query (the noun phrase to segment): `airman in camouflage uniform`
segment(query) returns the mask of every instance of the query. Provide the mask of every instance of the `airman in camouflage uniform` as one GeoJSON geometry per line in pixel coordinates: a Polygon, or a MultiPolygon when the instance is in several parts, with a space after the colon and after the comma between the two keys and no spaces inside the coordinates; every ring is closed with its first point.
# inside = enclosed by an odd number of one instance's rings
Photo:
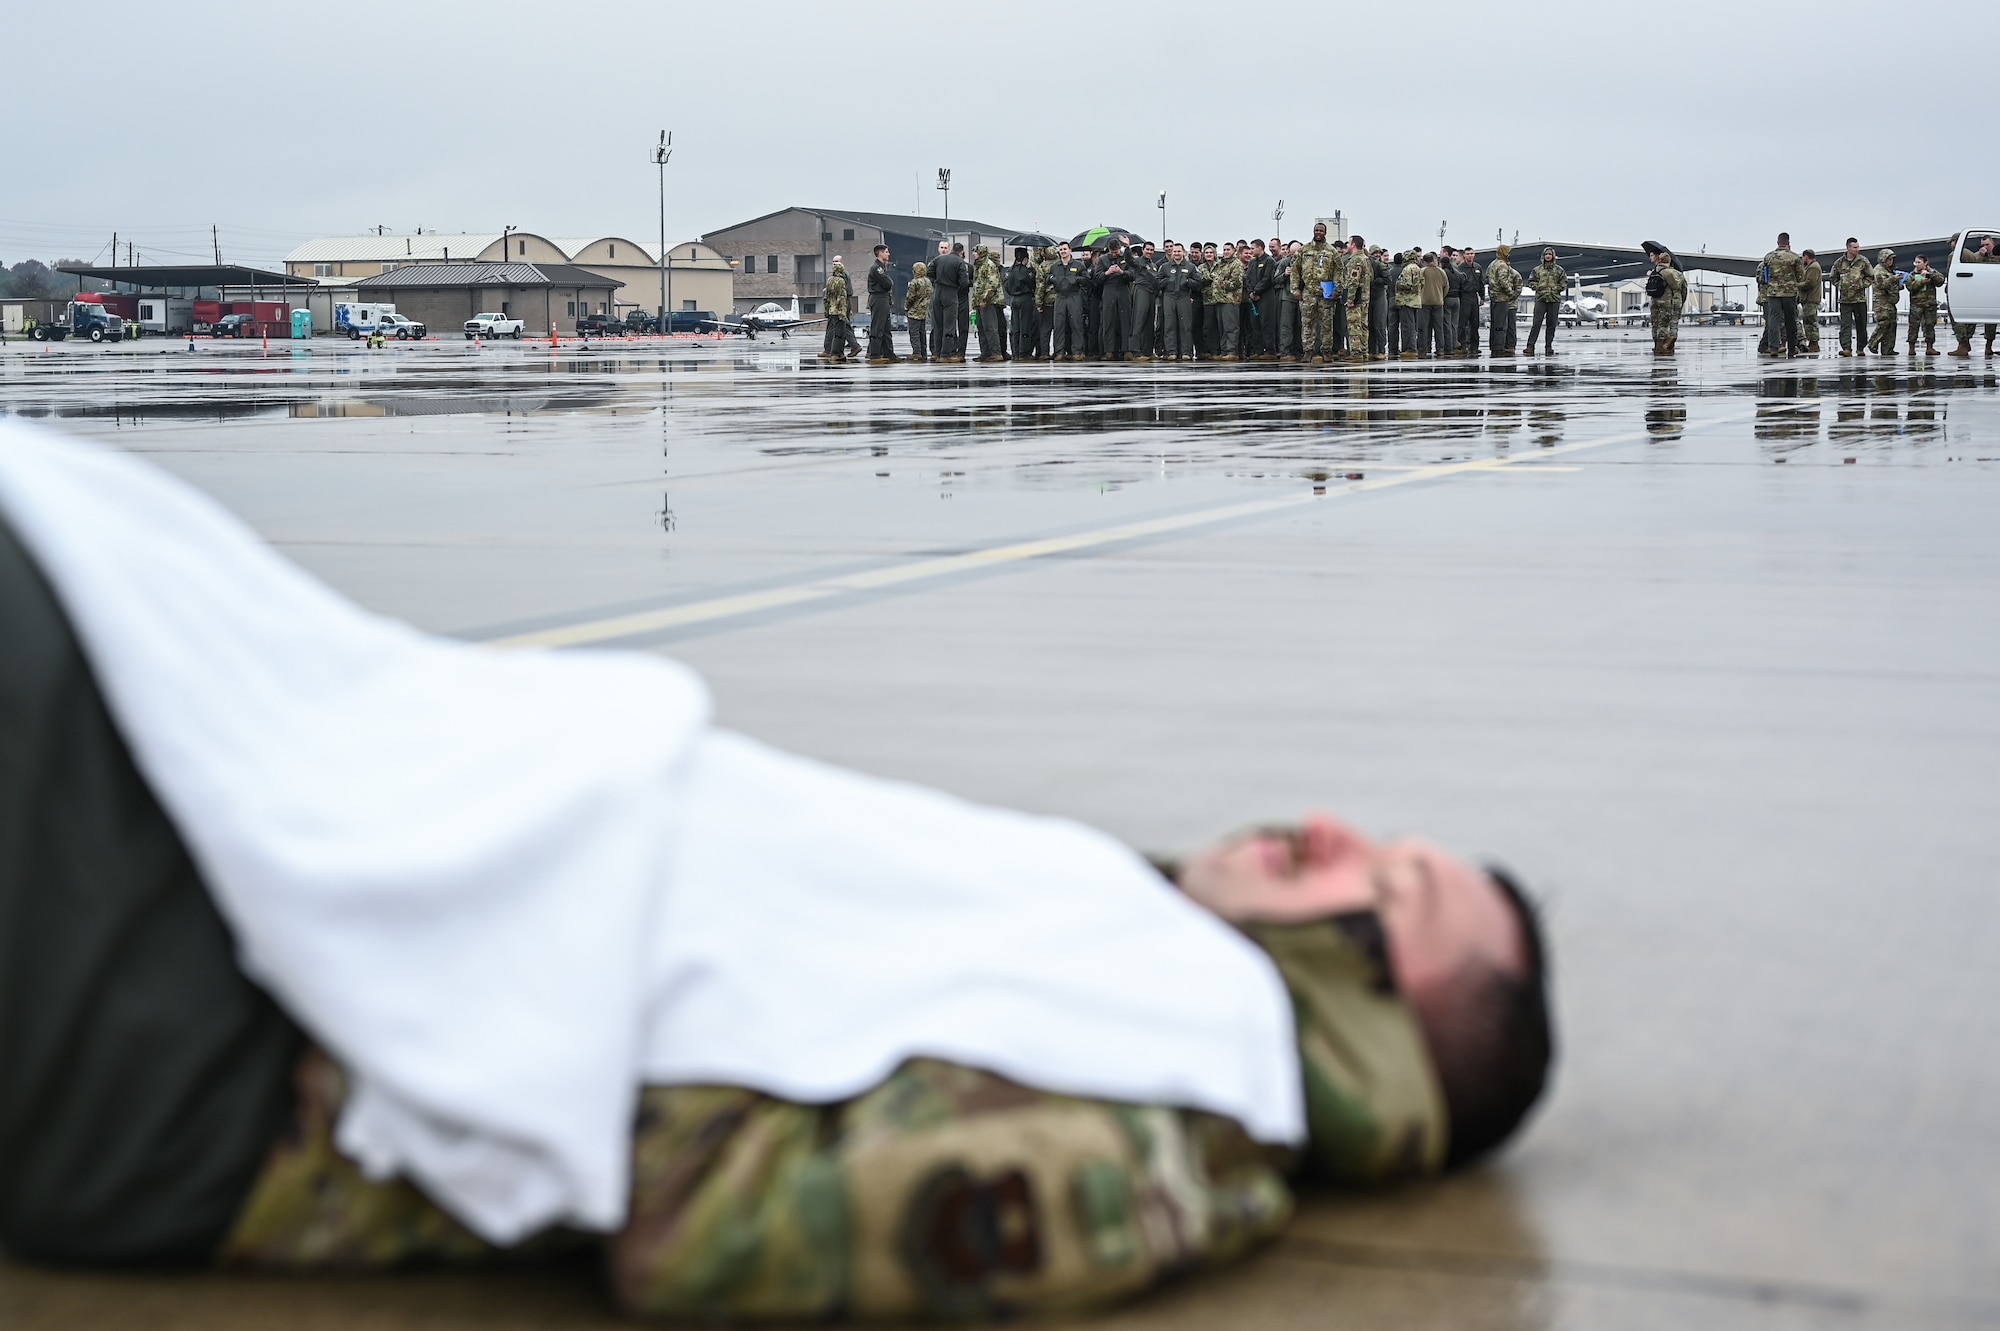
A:
{"type": "Polygon", "coordinates": [[[1004,359],[1005,349],[1002,331],[1004,326],[1001,308],[1004,295],[999,266],[988,246],[976,246],[971,296],[979,337],[980,361],[1004,359]]]}
{"type": "Polygon", "coordinates": [[[1654,355],[1674,355],[1680,318],[1685,304],[1687,289],[1686,277],[1673,266],[1671,254],[1663,252],[1654,254],[1655,276],[1659,279],[1660,293],[1651,296],[1651,321],[1654,340],[1654,355]]]}
{"type": "Polygon", "coordinates": [[[1312,242],[1302,246],[1292,261],[1288,278],[1288,288],[1299,302],[1300,334],[1300,358],[1320,364],[1331,349],[1330,338],[1331,331],[1321,283],[1330,278],[1335,256],[1334,248],[1326,240],[1327,230],[1324,223],[1315,223],[1312,242]]]}
{"type": "Polygon", "coordinates": [[[1864,354],[1868,348],[1868,299],[1874,273],[1854,238],[1849,237],[1844,254],[1833,263],[1831,273],[1840,307],[1840,356],[1864,354]]]}
{"type": "Polygon", "coordinates": [[[859,355],[862,349],[852,330],[849,320],[851,309],[851,289],[842,261],[836,256],[822,294],[826,331],[821,358],[837,360],[859,355]]]}
{"type": "MultiPolygon", "coordinates": [[[[1443,1099],[1417,1020],[1396,989],[1376,917],[1365,913],[1296,924],[1243,926],[1276,964],[1294,1004],[1309,1140],[1300,1153],[1258,1146],[1233,1121],[1200,1111],[1089,1100],[1035,1090],[992,1074],[926,1058],[909,1060],[876,1088],[843,1103],[803,1105],[727,1085],[646,1088],[634,1128],[632,1194],[624,1228],[604,1239],[553,1231],[525,1245],[530,1252],[605,1243],[613,1292],[630,1313],[709,1323],[755,1319],[986,1318],[1081,1311],[1129,1298],[1180,1274],[1231,1262],[1280,1233],[1294,1208],[1286,1174],[1355,1187],[1439,1172],[1449,1139],[1443,1099]]],[[[308,1056],[295,1128],[272,1152],[219,1256],[224,1266],[272,1270],[377,1270],[420,1263],[480,1263],[510,1257],[483,1243],[404,1182],[369,1180],[332,1145],[344,1084],[325,1058],[308,1056]]]]}
{"type": "Polygon", "coordinates": [[[1218,313],[1219,338],[1217,342],[1218,360],[1232,362],[1241,360],[1241,325],[1240,318],[1245,281],[1244,265],[1232,247],[1225,247],[1220,258],[1211,270],[1210,290],[1218,313]]]}
{"type": "Polygon", "coordinates": [[[1765,280],[1767,300],[1767,323],[1772,325],[1767,354],[1797,357],[1801,347],[1799,320],[1800,291],[1806,276],[1804,264],[1799,255],[1791,250],[1789,233],[1779,233],[1775,248],[1764,256],[1760,271],[1765,280]]]}
{"type": "Polygon", "coordinates": [[[1396,314],[1399,326],[1398,342],[1400,359],[1408,360],[1420,359],[1417,349],[1418,323],[1422,300],[1423,283],[1421,262],[1422,252],[1419,246],[1405,252],[1401,269],[1395,284],[1396,314]]]}
{"type": "Polygon", "coordinates": [[[1046,362],[1050,357],[1050,347],[1054,326],[1055,293],[1049,281],[1049,274],[1056,261],[1054,254],[1046,246],[1036,249],[1033,265],[1036,280],[1035,293],[1036,321],[1035,358],[1046,362]]]}
{"type": "Polygon", "coordinates": [[[1910,299],[1908,350],[1912,356],[1916,355],[1920,334],[1925,344],[1925,355],[1936,356],[1936,331],[1938,316],[1938,295],[1944,284],[1944,274],[1930,268],[1927,256],[1920,255],[1915,258],[1915,266],[1905,283],[1910,299]]]}
{"type": "Polygon", "coordinates": [[[1350,237],[1347,253],[1341,261],[1339,281],[1340,293],[1345,305],[1348,338],[1346,361],[1366,363],[1369,359],[1368,346],[1369,311],[1374,269],[1373,261],[1368,257],[1364,237],[1357,235],[1350,237]]]}
{"type": "Polygon", "coordinates": [[[1879,251],[1872,280],[1874,331],[1868,350],[1885,355],[1894,355],[1898,314],[1898,303],[1902,288],[1902,275],[1894,269],[1895,251],[1886,248],[1879,251]]]}
{"type": "Polygon", "coordinates": [[[1801,337],[1807,351],[1816,355],[1820,350],[1820,309],[1824,287],[1825,274],[1813,250],[1804,250],[1801,255],[1803,273],[1799,294],[1801,337]]]}
{"type": "Polygon", "coordinates": [[[1522,281],[1518,272],[1511,267],[1511,246],[1500,245],[1496,257],[1486,270],[1486,280],[1490,298],[1489,353],[1494,356],[1515,356],[1518,330],[1516,320],[1516,304],[1522,288],[1522,281]]]}
{"type": "Polygon", "coordinates": [[[932,281],[927,275],[927,267],[922,261],[913,264],[911,281],[906,286],[905,313],[912,358],[919,361],[927,359],[926,327],[929,316],[932,292],[932,281]]]}
{"type": "Polygon", "coordinates": [[[1541,262],[1530,271],[1527,281],[1535,296],[1535,308],[1527,341],[1527,353],[1532,356],[1537,335],[1543,336],[1545,355],[1553,355],[1553,342],[1562,299],[1567,289],[1568,274],[1557,265],[1553,250],[1545,250],[1541,262]]]}

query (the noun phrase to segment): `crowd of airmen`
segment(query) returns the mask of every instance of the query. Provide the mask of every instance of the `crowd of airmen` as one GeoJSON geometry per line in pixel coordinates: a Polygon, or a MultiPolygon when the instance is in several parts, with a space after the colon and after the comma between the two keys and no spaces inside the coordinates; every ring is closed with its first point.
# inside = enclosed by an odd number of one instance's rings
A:
{"type": "MultiPolygon", "coordinates": [[[[1008,267],[997,250],[940,240],[934,261],[915,263],[903,299],[911,359],[961,363],[975,333],[980,361],[1270,361],[1313,364],[1478,357],[1482,307],[1487,312],[1487,355],[1553,355],[1556,326],[1570,278],[1547,249],[1523,277],[1504,243],[1484,267],[1475,249],[1413,247],[1395,255],[1357,235],[1333,244],[1318,223],[1309,242],[1153,243],[1110,234],[1085,249],[1016,246],[1008,267]],[[1516,304],[1525,289],[1534,301],[1525,350],[1518,346],[1516,304]]],[[[1893,251],[1883,250],[1871,266],[1852,238],[1830,274],[1841,304],[1841,355],[1894,354],[1898,295],[1910,294],[1910,351],[1922,332],[1933,355],[1940,275],[1919,255],[1913,272],[1896,271],[1893,251]],[[1873,337],[1868,336],[1868,298],[1875,298],[1873,337]]],[[[1795,253],[1784,233],[1758,270],[1759,300],[1765,314],[1764,355],[1817,354],[1819,302],[1826,275],[1811,250],[1795,253]]],[[[1674,356],[1689,286],[1673,254],[1651,246],[1653,269],[1647,280],[1655,356],[1674,356]]],[[[891,309],[895,290],[887,246],[877,246],[866,281],[870,363],[894,362],[891,309]]],[[[845,360],[863,355],[850,321],[854,295],[841,257],[836,256],[823,293],[826,330],[822,359],[845,360]]],[[[1972,330],[1961,325],[1959,355],[1968,355],[1972,330]]],[[[1974,261],[1994,262],[1990,237],[1974,261]]],[[[1993,326],[1987,325],[1987,355],[1993,355],[1993,326]]]]}
{"type": "MultiPolygon", "coordinates": [[[[1853,236],[1846,239],[1844,252],[1826,271],[1811,248],[1794,254],[1788,234],[1779,233],[1776,248],[1767,253],[1757,273],[1758,299],[1765,316],[1760,355],[1790,357],[1820,353],[1820,306],[1826,281],[1830,279],[1839,305],[1840,356],[1895,355],[1901,295],[1909,295],[1907,354],[1937,356],[1938,297],[1945,285],[1945,272],[1932,266],[1928,255],[1917,254],[1910,270],[1898,270],[1894,249],[1880,249],[1872,265],[1853,236]]],[[[1993,236],[1985,236],[1961,257],[1965,263],[2000,263],[1993,236]]],[[[1972,324],[1953,322],[1957,345],[1946,355],[1969,358],[1976,329],[1972,324]]],[[[1986,357],[1994,357],[1995,324],[1985,324],[1986,357]]]]}

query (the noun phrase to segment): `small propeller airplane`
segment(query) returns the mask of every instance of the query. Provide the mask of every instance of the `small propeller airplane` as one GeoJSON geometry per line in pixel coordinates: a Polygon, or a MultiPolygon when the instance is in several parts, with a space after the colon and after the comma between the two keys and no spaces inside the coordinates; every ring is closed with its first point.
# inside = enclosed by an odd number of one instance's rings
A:
{"type": "Polygon", "coordinates": [[[784,333],[795,327],[821,320],[802,317],[798,297],[794,296],[788,307],[774,302],[767,302],[742,316],[743,323],[759,331],[773,331],[784,333]]]}

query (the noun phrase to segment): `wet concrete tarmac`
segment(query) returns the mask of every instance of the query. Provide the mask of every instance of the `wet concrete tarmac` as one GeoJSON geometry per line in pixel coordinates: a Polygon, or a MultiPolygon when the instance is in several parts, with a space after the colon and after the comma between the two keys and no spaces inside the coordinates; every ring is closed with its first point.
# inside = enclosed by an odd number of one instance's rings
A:
{"type": "MultiPolygon", "coordinates": [[[[2000,1038],[1992,960],[2000,943],[1993,794],[2000,771],[2000,381],[1990,360],[1759,361],[1745,332],[1688,334],[1676,363],[1656,364],[1639,334],[1566,335],[1555,359],[1367,367],[824,366],[802,342],[674,347],[253,347],[0,349],[0,407],[139,450],[217,496],[291,555],[364,603],[443,633],[661,648],[708,675],[723,722],[800,751],[1008,804],[1084,816],[1146,847],[1183,847],[1243,823],[1326,804],[1379,831],[1415,830],[1514,865],[1548,901],[1564,1041],[1557,1093],[1522,1141],[1493,1166],[1436,1186],[1310,1200],[1290,1237],[1257,1261],[1116,1315],[1115,1327],[1963,1327],[2000,1325],[2000,1038]]],[[[11,1328],[93,1325],[570,1326],[609,1320],[584,1272],[323,1281],[82,1276],[0,1269],[0,1321],[11,1328]]]]}

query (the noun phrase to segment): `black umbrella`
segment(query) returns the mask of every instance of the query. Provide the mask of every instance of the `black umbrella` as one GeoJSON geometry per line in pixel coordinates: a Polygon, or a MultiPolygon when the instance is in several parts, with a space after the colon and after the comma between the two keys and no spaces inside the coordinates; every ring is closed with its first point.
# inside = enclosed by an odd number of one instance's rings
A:
{"type": "Polygon", "coordinates": [[[1677,255],[1668,247],[1656,241],[1647,240],[1642,242],[1642,248],[1649,256],[1667,252],[1670,257],[1670,266],[1679,271],[1685,271],[1680,263],[1677,255]]]}
{"type": "Polygon", "coordinates": [[[1125,237],[1129,243],[1142,245],[1145,241],[1137,233],[1124,228],[1097,226],[1080,233],[1069,242],[1073,250],[1089,248],[1093,246],[1115,241],[1121,235],[1125,237]]]}
{"type": "Polygon", "coordinates": [[[1006,247],[1053,248],[1059,244],[1057,239],[1038,233],[1025,233],[1009,237],[1001,243],[1006,247]]]}

